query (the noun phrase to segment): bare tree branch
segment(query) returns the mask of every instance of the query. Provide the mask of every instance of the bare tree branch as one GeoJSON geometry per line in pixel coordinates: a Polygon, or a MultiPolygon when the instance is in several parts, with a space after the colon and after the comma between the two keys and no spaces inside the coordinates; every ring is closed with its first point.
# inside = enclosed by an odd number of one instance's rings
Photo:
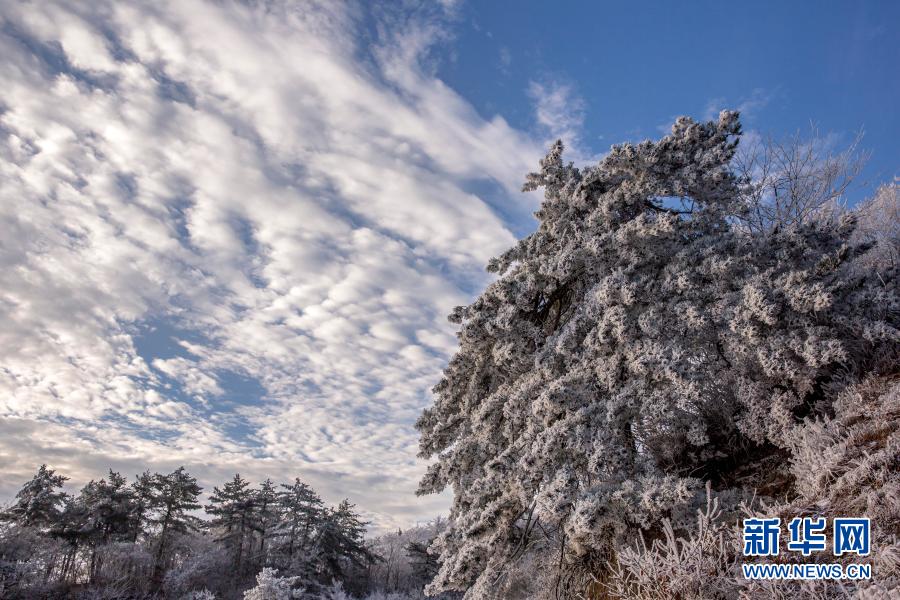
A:
{"type": "Polygon", "coordinates": [[[813,128],[809,136],[805,137],[798,133],[783,139],[771,137],[746,139],[733,161],[734,170],[745,180],[743,191],[747,212],[741,219],[741,223],[751,231],[760,232],[779,226],[787,226],[808,221],[824,210],[843,211],[845,192],[857,177],[870,155],[860,149],[861,131],[844,150],[834,152],[827,136],[823,137],[813,128]]]}

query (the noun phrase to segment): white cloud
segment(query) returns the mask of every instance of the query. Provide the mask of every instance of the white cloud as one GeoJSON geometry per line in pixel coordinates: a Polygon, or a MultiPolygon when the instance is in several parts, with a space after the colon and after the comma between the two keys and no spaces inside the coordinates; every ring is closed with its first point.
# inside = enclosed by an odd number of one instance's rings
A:
{"type": "Polygon", "coordinates": [[[501,46],[499,50],[498,58],[499,62],[499,69],[504,75],[508,75],[512,64],[513,60],[511,52],[507,46],[501,46]]]}
{"type": "MultiPolygon", "coordinates": [[[[5,466],[0,491],[6,497],[42,461],[83,482],[110,466],[133,474],[147,466],[161,470],[184,464],[210,486],[236,470],[255,479],[304,477],[333,501],[350,495],[384,528],[431,516],[443,508],[444,498],[416,499],[412,494],[423,466],[416,458],[414,422],[455,342],[444,315],[486,283],[483,264],[514,241],[508,215],[521,226],[534,206],[516,190],[543,151],[539,143],[496,117],[487,121],[433,74],[425,59],[443,35],[442,17],[436,12],[383,21],[376,46],[361,43],[361,6],[278,2],[258,6],[181,0],[161,3],[82,2],[0,3],[4,24],[0,32],[0,263],[0,456],[5,466]],[[470,181],[495,181],[500,195],[489,199],[470,193],[470,181]]],[[[577,140],[578,117],[566,117],[550,92],[538,116],[577,140]]]]}
{"type": "Polygon", "coordinates": [[[544,83],[530,81],[527,92],[533,103],[535,119],[539,127],[539,133],[544,139],[543,145],[547,147],[558,139],[564,141],[567,157],[579,165],[596,163],[604,155],[592,152],[589,146],[581,139],[587,104],[572,85],[553,80],[544,83]]]}
{"type": "MultiPolygon", "coordinates": [[[[751,121],[777,97],[777,91],[770,91],[763,88],[754,88],[749,95],[737,100],[730,100],[725,97],[716,97],[709,100],[697,118],[702,121],[717,121],[722,110],[735,110],[739,112],[744,125],[751,121]]],[[[661,135],[668,135],[671,131],[673,124],[680,115],[670,115],[666,120],[656,126],[656,131],[661,135]]],[[[742,146],[747,145],[751,138],[758,136],[758,132],[751,130],[744,130],[742,140],[742,146]]]]}
{"type": "Polygon", "coordinates": [[[538,124],[543,127],[551,139],[562,139],[567,146],[572,147],[577,143],[580,130],[584,121],[585,102],[575,92],[571,85],[561,83],[553,81],[546,83],[531,81],[528,87],[528,93],[534,103],[535,116],[538,124]]]}
{"type": "Polygon", "coordinates": [[[710,100],[705,107],[702,117],[705,121],[716,120],[720,112],[726,109],[739,111],[745,120],[754,117],[770,103],[775,96],[774,92],[766,90],[762,88],[755,88],[748,96],[741,99],[734,103],[730,104],[726,98],[715,98],[710,100]]]}

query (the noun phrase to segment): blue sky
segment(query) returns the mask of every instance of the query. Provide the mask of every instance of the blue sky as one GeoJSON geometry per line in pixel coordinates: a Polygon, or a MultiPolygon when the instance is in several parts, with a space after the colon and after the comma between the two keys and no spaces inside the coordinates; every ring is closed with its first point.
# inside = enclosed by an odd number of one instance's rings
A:
{"type": "Polygon", "coordinates": [[[185,466],[208,488],[239,472],[250,480],[303,478],[333,503],[349,496],[381,530],[401,526],[445,512],[448,498],[413,495],[424,465],[417,457],[415,423],[455,346],[454,328],[445,319],[454,306],[470,302],[490,280],[483,265],[533,229],[538,197],[518,190],[554,138],[564,138],[575,161],[597,160],[612,143],[660,137],[678,114],[708,119],[722,108],[741,108],[747,131],[783,135],[816,123],[837,150],[863,128],[872,159],[848,200],[857,200],[897,174],[897,4],[889,3],[654,4],[392,3],[173,0],[154,3],[102,0],[27,2],[0,0],[0,334],[0,502],[7,500],[42,461],[70,477],[73,489],[111,467],[127,474],[185,466]]]}
{"type": "Polygon", "coordinates": [[[532,80],[570,85],[584,102],[583,141],[592,151],[603,152],[613,143],[659,136],[659,129],[683,113],[702,119],[713,108],[745,107],[744,127],[779,134],[808,129],[813,121],[822,133],[835,133],[849,141],[857,130],[865,130],[864,145],[873,155],[860,181],[871,185],[853,189],[853,201],[871,192],[871,186],[892,178],[898,171],[896,141],[900,135],[897,104],[900,93],[900,46],[895,25],[900,21],[900,5],[896,2],[691,2],[484,2],[462,4],[455,40],[437,71],[439,77],[470,100],[482,115],[502,114],[514,127],[528,129],[534,121],[533,105],[524,91],[532,80]]]}

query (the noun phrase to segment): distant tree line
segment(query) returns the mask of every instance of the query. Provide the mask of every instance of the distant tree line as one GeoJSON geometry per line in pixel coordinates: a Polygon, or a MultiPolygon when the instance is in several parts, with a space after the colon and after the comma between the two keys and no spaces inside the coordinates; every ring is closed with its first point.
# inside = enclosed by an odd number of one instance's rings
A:
{"type": "Polygon", "coordinates": [[[419,592],[437,569],[435,558],[426,549],[430,540],[418,528],[401,549],[393,546],[387,562],[379,554],[379,542],[364,539],[367,524],[348,500],[329,508],[313,488],[300,480],[278,485],[267,479],[255,487],[239,475],[212,491],[203,505],[198,481],[181,467],[168,474],[144,472],[131,480],[111,470],[106,478],[91,481],[73,496],[62,489],[68,478],[43,465],[19,491],[11,505],[0,513],[0,597],[7,598],[240,598],[247,589],[248,597],[278,597],[268,586],[298,598],[347,598],[389,588],[396,592],[419,592]],[[200,518],[202,508],[208,518],[200,518]]]}

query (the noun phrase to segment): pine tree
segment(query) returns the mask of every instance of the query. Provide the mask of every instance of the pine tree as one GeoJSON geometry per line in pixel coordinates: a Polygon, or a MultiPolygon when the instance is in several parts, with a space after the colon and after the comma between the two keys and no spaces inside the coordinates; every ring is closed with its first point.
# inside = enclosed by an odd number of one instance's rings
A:
{"type": "Polygon", "coordinates": [[[261,567],[267,566],[267,542],[270,537],[277,522],[278,496],[274,483],[267,478],[255,493],[255,499],[257,510],[255,524],[255,528],[260,537],[258,554],[261,567]]]}
{"type": "Polygon", "coordinates": [[[150,509],[153,504],[154,492],[154,476],[148,471],[142,472],[142,474],[135,476],[135,480],[131,485],[131,491],[134,501],[132,506],[131,521],[129,525],[129,529],[131,533],[131,541],[136,544],[140,536],[146,533],[146,527],[148,520],[148,514],[150,509]]]}
{"type": "Polygon", "coordinates": [[[49,528],[58,522],[61,514],[61,510],[67,499],[67,495],[60,489],[69,478],[60,475],[56,475],[54,470],[48,469],[46,464],[42,464],[33,478],[22,487],[16,495],[14,504],[0,515],[0,519],[13,522],[19,525],[28,527],[49,528]]]}
{"type": "MultiPolygon", "coordinates": [[[[68,495],[64,507],[49,533],[55,539],[63,542],[63,550],[61,554],[61,560],[57,570],[59,582],[68,582],[77,576],[77,565],[79,558],[79,554],[83,547],[90,544],[92,531],[86,524],[88,520],[88,513],[83,503],[68,495]]],[[[51,572],[56,567],[51,567],[51,572]]]]}
{"type": "Polygon", "coordinates": [[[279,553],[283,555],[286,568],[291,568],[297,554],[303,555],[308,548],[313,535],[324,514],[324,505],[321,499],[311,487],[302,482],[299,478],[295,478],[294,484],[280,484],[281,490],[278,494],[278,502],[280,514],[279,523],[275,534],[279,541],[279,553]]]}
{"type": "Polygon", "coordinates": [[[153,580],[156,586],[160,585],[165,567],[164,560],[173,534],[184,533],[198,529],[198,519],[189,513],[202,507],[197,500],[202,489],[197,483],[196,479],[188,474],[182,466],[168,475],[154,474],[151,483],[150,509],[151,513],[148,521],[157,527],[158,531],[154,559],[153,580]]]}
{"type": "Polygon", "coordinates": [[[362,521],[354,506],[348,500],[344,500],[337,507],[325,511],[314,542],[316,569],[320,582],[345,581],[350,568],[356,567],[362,569],[375,562],[376,558],[366,546],[364,536],[368,523],[362,521]]]}
{"type": "Polygon", "coordinates": [[[438,572],[439,568],[439,563],[438,556],[428,550],[429,543],[411,541],[406,545],[405,550],[412,569],[412,576],[420,589],[432,581],[438,572]]]}
{"type": "Polygon", "coordinates": [[[249,483],[236,474],[233,479],[221,488],[215,487],[210,497],[209,503],[205,508],[206,512],[214,517],[209,524],[220,531],[219,539],[224,542],[232,556],[233,573],[239,577],[243,574],[245,555],[253,549],[249,547],[250,535],[256,527],[257,496],[251,488],[249,483]]]}
{"type": "Polygon", "coordinates": [[[124,477],[110,469],[108,478],[89,482],[81,491],[77,500],[84,506],[88,513],[91,529],[97,532],[100,543],[106,543],[113,539],[121,539],[129,536],[131,529],[132,515],[134,511],[134,494],[124,477]]]}
{"type": "MultiPolygon", "coordinates": [[[[223,586],[245,587],[260,569],[275,574],[268,562],[281,562],[286,577],[266,580],[291,594],[302,588],[309,594],[341,595],[337,591],[345,584],[355,593],[364,591],[365,576],[376,558],[364,538],[367,525],[348,501],[327,510],[314,490],[299,480],[277,487],[268,479],[254,490],[239,474],[222,486],[214,488],[206,508],[211,520],[205,523],[191,513],[199,508],[200,485],[182,467],[167,475],[144,472],[130,484],[120,474],[110,470],[107,477],[89,481],[74,497],[57,490],[66,479],[43,466],[18,496],[18,502],[3,516],[10,524],[0,528],[0,596],[6,597],[11,589],[20,597],[42,596],[48,585],[59,586],[58,593],[111,594],[117,597],[145,597],[151,595],[212,597],[212,591],[197,592],[204,587],[223,594],[223,586]]],[[[265,595],[267,588],[258,586],[253,593],[265,595]]]]}
{"type": "Polygon", "coordinates": [[[435,458],[419,489],[430,494],[451,485],[454,495],[449,528],[436,540],[443,564],[429,591],[468,590],[469,598],[489,597],[497,579],[544,531],[564,567],[583,581],[602,571],[615,548],[634,539],[639,531],[661,531],[663,519],[694,511],[703,496],[703,479],[724,493],[749,469],[763,477],[783,477],[791,430],[809,415],[828,412],[828,391],[843,386],[878,355],[891,355],[899,340],[897,283],[850,271],[850,264],[865,248],[852,245],[853,220],[801,223],[752,235],[732,225],[745,209],[731,165],[740,131],[736,113],[723,112],[718,121],[701,125],[683,117],[661,141],[614,147],[598,165],[581,170],[562,161],[562,144],[557,142],[524,189],[545,188],[538,229],[487,266],[499,277],[470,305],[453,311],[460,345],[435,390],[435,404],[419,418],[422,458],[435,458]]]}
{"type": "Polygon", "coordinates": [[[81,513],[81,521],[79,529],[91,549],[89,564],[89,580],[94,583],[102,566],[102,559],[97,556],[97,549],[111,542],[127,539],[131,534],[130,530],[134,508],[134,495],[125,478],[110,469],[108,480],[91,481],[82,489],[75,501],[81,513]]]}

